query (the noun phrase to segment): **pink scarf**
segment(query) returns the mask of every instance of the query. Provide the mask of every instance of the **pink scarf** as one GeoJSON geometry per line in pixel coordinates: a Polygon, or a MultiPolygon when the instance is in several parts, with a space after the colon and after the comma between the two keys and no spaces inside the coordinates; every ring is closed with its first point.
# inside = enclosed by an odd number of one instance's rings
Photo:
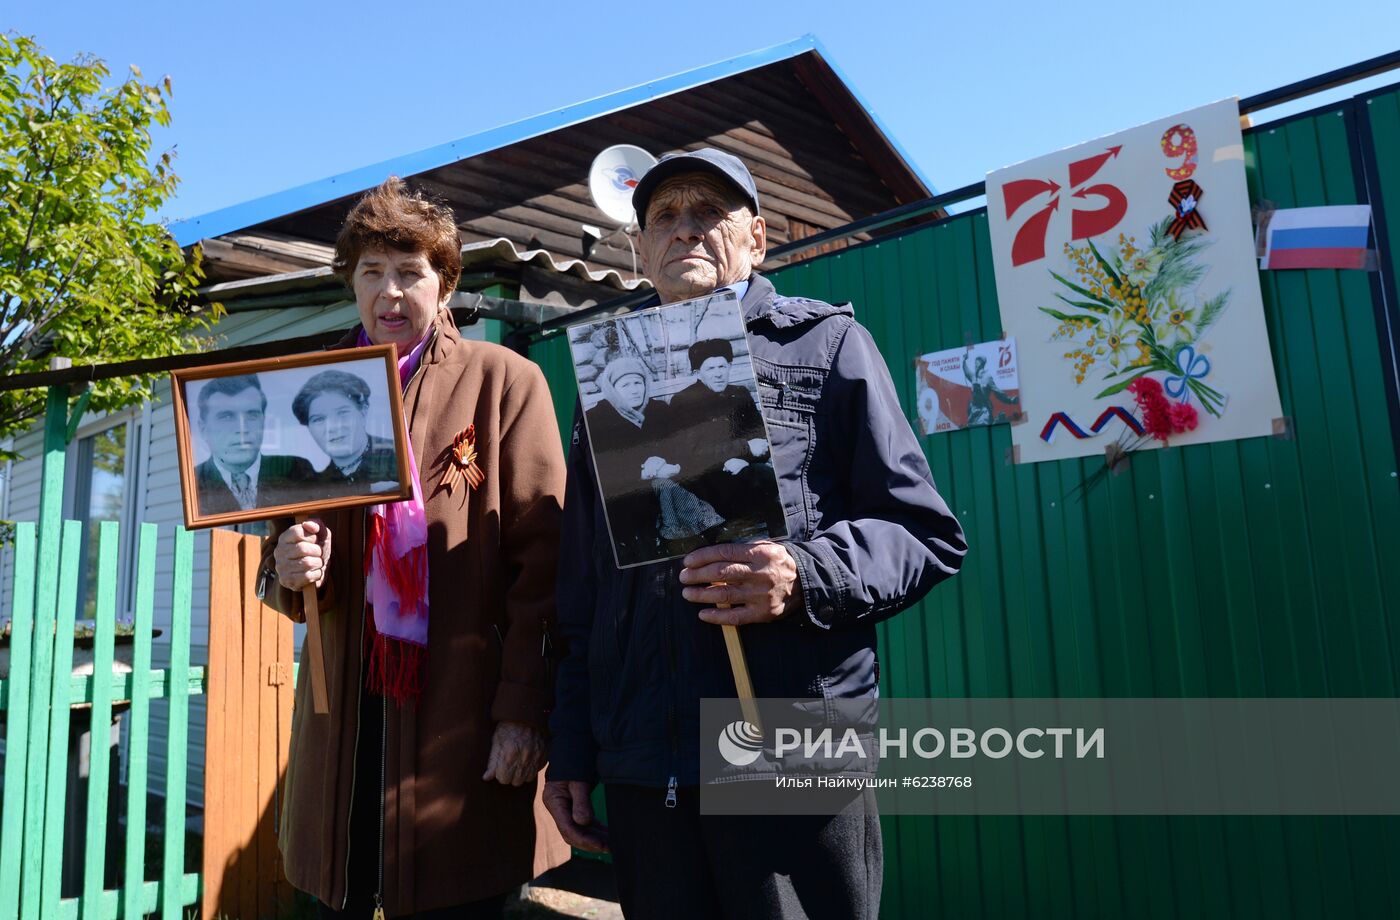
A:
{"type": "MultiPolygon", "coordinates": [[[[366,601],[373,613],[365,618],[365,640],[370,652],[366,689],[390,697],[397,704],[416,703],[421,695],[426,667],[429,616],[428,594],[427,523],[418,466],[410,439],[406,445],[412,490],[411,500],[372,506],[369,510],[366,567],[366,601]]],[[[400,385],[404,387],[417,368],[432,334],[428,334],[398,361],[400,385]]],[[[356,343],[362,346],[371,344],[363,328],[356,343]]]]}

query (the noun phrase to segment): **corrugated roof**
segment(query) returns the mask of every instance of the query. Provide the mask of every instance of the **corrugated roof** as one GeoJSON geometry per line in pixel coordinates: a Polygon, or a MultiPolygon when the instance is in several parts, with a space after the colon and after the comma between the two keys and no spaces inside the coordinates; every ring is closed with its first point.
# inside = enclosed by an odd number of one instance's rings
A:
{"type": "Polygon", "coordinates": [[[542,249],[518,250],[512,241],[504,238],[463,245],[463,266],[477,262],[488,261],[491,256],[506,262],[531,263],[550,272],[572,275],[591,282],[605,284],[621,290],[630,291],[640,286],[651,287],[650,281],[639,276],[629,281],[617,270],[591,270],[584,261],[573,259],[556,260],[552,254],[542,249]]]}
{"type": "Polygon", "coordinates": [[[389,175],[410,176],[675,93],[814,51],[854,98],[908,168],[929,190],[934,188],[831,59],[815,36],[808,34],[794,40],[574,104],[420,151],[170,224],[171,232],[181,247],[252,226],[373,187],[389,175]]]}
{"type": "MultiPolygon", "coordinates": [[[[616,270],[591,270],[580,260],[556,260],[549,252],[539,249],[519,250],[509,239],[500,238],[492,240],[470,243],[462,247],[462,261],[464,270],[486,263],[527,263],[547,272],[570,275],[591,283],[606,285],[620,291],[630,291],[642,287],[650,287],[650,282],[643,278],[629,280],[616,270]]],[[[244,298],[314,290],[324,287],[341,285],[329,265],[291,272],[212,285],[200,289],[200,294],[209,302],[233,301],[244,298]]]]}

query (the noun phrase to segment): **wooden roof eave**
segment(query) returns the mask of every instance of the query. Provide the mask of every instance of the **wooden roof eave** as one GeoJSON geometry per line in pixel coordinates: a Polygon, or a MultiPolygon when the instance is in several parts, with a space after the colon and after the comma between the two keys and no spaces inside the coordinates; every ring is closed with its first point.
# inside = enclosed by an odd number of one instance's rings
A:
{"type": "Polygon", "coordinates": [[[874,112],[858,97],[852,87],[826,59],[819,45],[808,53],[791,58],[789,62],[796,76],[831,114],[835,122],[847,136],[852,144],[902,204],[929,198],[934,193],[888,132],[883,128],[874,112]]]}

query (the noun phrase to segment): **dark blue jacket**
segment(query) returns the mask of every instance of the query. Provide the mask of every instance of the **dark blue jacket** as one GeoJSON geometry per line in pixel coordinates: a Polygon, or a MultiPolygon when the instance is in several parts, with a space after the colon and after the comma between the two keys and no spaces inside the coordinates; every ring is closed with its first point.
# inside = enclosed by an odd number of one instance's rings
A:
{"type": "MultiPolygon", "coordinates": [[[[924,455],[900,407],[889,373],[869,333],[854,321],[851,306],[778,296],[769,281],[754,274],[742,305],[789,532],[785,543],[796,559],[805,609],[773,623],[740,628],[749,667],[758,697],[873,698],[877,693],[876,623],[916,603],[938,582],[958,572],[966,549],[961,526],[935,489],[924,455]]],[[[680,560],[621,570],[615,567],[584,426],[576,418],[569,455],[557,600],[559,629],[568,646],[558,671],[548,778],[666,786],[671,778],[690,786],[699,780],[699,700],[736,696],[720,628],[697,619],[701,606],[681,598],[680,560]]]]}

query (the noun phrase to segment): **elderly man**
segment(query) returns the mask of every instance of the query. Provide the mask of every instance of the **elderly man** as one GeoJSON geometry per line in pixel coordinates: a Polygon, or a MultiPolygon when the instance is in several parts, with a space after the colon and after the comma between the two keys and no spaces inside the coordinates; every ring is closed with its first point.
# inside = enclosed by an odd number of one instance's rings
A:
{"type": "Polygon", "coordinates": [[[765,258],[766,230],[752,178],[740,160],[714,149],[665,156],[634,189],[644,267],[663,303],[732,288],[740,297],[789,533],[784,540],[704,546],[678,561],[619,571],[613,564],[584,427],[575,422],[570,456],[558,598],[559,623],[569,646],[558,673],[546,801],[565,838],[582,849],[612,850],[624,913],[630,918],[801,917],[876,918],[883,864],[878,818],[868,789],[839,815],[809,817],[699,815],[699,700],[736,694],[718,624],[740,624],[756,694],[762,697],[872,698],[877,694],[876,623],[910,606],[959,568],[966,548],[961,528],[937,491],[875,343],[846,306],[781,296],[754,268],[765,258]],[[597,781],[604,783],[609,827],[595,821],[588,796],[597,781]]]}
{"type": "Polygon", "coordinates": [[[233,375],[208,381],[201,389],[197,398],[197,426],[200,436],[210,451],[210,457],[196,467],[196,484],[200,514],[219,514],[302,501],[301,487],[316,476],[315,470],[305,458],[287,455],[262,455],[267,400],[256,375],[233,375]]]}

